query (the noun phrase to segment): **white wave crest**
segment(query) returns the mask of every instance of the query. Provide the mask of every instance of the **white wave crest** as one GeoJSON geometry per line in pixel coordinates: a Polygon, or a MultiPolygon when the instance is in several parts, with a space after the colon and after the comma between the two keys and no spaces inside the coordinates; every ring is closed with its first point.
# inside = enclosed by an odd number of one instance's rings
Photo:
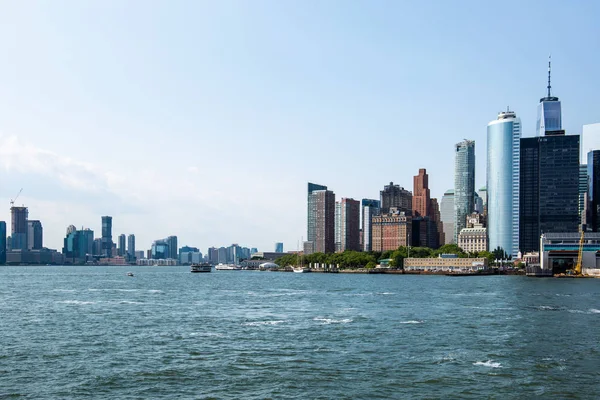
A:
{"type": "Polygon", "coordinates": [[[85,305],[96,304],[97,302],[92,301],[88,301],[70,300],[66,300],[64,301],[59,301],[58,303],[64,304],[68,304],[85,305]]]}
{"type": "Polygon", "coordinates": [[[404,324],[421,324],[425,322],[422,320],[409,320],[407,321],[402,321],[399,323],[404,324]]]}
{"type": "Polygon", "coordinates": [[[242,324],[245,326],[253,326],[272,325],[277,325],[285,322],[287,321],[281,320],[274,320],[272,321],[259,321],[249,322],[242,324]]]}
{"type": "Polygon", "coordinates": [[[600,312],[600,310],[598,309],[591,308],[593,309],[589,309],[589,312],[595,314],[599,314],[600,312]]]}
{"type": "Polygon", "coordinates": [[[143,302],[131,301],[122,300],[124,301],[120,301],[119,304],[144,304],[143,302]]]}
{"type": "Polygon", "coordinates": [[[344,324],[348,323],[353,322],[353,320],[348,318],[346,319],[341,319],[339,320],[327,318],[317,318],[319,317],[315,318],[312,320],[323,322],[323,324],[344,324]]]}
{"type": "Polygon", "coordinates": [[[501,363],[497,362],[492,361],[494,360],[489,360],[484,362],[480,361],[473,363],[473,365],[482,366],[492,368],[502,368],[501,363]]]}

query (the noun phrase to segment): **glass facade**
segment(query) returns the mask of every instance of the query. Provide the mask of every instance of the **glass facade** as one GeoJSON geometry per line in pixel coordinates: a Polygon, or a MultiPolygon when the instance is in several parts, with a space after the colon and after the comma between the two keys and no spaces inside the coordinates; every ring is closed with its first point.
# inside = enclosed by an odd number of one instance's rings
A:
{"type": "Polygon", "coordinates": [[[474,211],[475,177],[475,142],[471,140],[465,140],[455,145],[454,207],[454,243],[457,243],[458,236],[461,230],[466,227],[466,217],[474,211]]]}
{"type": "Polygon", "coordinates": [[[488,225],[487,229],[488,239],[488,248],[491,252],[500,246],[507,254],[516,257],[519,250],[520,186],[520,146],[521,124],[519,119],[514,112],[508,111],[499,114],[498,119],[489,123],[487,127],[487,175],[486,180],[488,225]]]}
{"type": "Polygon", "coordinates": [[[586,177],[588,178],[587,185],[587,216],[586,220],[587,224],[587,228],[594,232],[598,232],[600,228],[600,150],[589,151],[587,155],[587,168],[586,177]]]}
{"type": "Polygon", "coordinates": [[[6,228],[6,222],[4,221],[0,221],[0,265],[5,264],[6,262],[7,233],[6,228]]]}
{"type": "Polygon", "coordinates": [[[362,221],[363,243],[363,251],[372,251],[372,219],[374,215],[378,215],[380,211],[381,204],[379,200],[367,199],[362,199],[362,221]]]}
{"type": "Polygon", "coordinates": [[[444,244],[456,243],[454,240],[454,190],[447,190],[444,194],[441,200],[440,211],[440,218],[441,218],[444,236],[444,244]]]}
{"type": "Polygon", "coordinates": [[[112,216],[102,216],[102,255],[106,257],[112,257],[112,249],[113,245],[112,236],[112,216]]]}
{"type": "Polygon", "coordinates": [[[580,224],[579,211],[579,188],[580,166],[579,158],[580,140],[579,135],[566,135],[562,133],[548,136],[521,139],[521,187],[520,248],[522,252],[539,251],[540,237],[542,233],[577,232],[580,224]]]}
{"type": "Polygon", "coordinates": [[[561,103],[557,97],[545,97],[547,98],[542,98],[538,106],[536,130],[536,136],[544,136],[549,131],[556,131],[562,129],[561,112],[561,103]]]}

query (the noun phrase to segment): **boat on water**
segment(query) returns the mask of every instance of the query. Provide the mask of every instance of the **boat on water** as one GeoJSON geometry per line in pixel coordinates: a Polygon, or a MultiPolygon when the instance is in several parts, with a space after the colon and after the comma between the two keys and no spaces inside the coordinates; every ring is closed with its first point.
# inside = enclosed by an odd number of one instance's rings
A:
{"type": "Polygon", "coordinates": [[[226,264],[220,263],[214,268],[217,270],[241,270],[242,268],[241,266],[233,264],[226,264]]]}
{"type": "Polygon", "coordinates": [[[132,277],[135,275],[131,272],[127,272],[127,274],[125,275],[132,277]]]}
{"type": "Polygon", "coordinates": [[[209,263],[201,263],[199,264],[192,264],[190,268],[190,272],[194,273],[205,272],[212,272],[212,265],[209,263]]]}
{"type": "Polygon", "coordinates": [[[302,267],[294,267],[293,270],[294,273],[307,273],[312,271],[308,268],[302,267]]]}

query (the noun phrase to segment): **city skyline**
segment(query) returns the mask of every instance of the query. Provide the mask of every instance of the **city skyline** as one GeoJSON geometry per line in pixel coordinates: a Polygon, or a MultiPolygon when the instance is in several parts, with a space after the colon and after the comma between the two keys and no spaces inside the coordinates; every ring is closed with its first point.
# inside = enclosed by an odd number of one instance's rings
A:
{"type": "Polygon", "coordinates": [[[446,3],[397,5],[283,4],[264,2],[252,9],[241,4],[181,4],[166,8],[152,3],[144,7],[128,4],[105,8],[95,1],[59,10],[50,5],[7,3],[0,18],[0,34],[9,39],[0,48],[11,62],[0,64],[0,167],[0,220],[10,221],[9,201],[23,187],[18,203],[29,207],[31,219],[43,221],[45,247],[61,249],[65,226],[73,224],[101,232],[97,216],[110,215],[114,218],[113,235],[135,233],[139,248],[147,248],[157,238],[176,233],[182,243],[201,246],[240,242],[268,250],[276,240],[295,244],[305,233],[305,181],[325,182],[346,198],[372,198],[389,181],[409,189],[416,169],[427,168],[432,198],[439,198],[453,186],[451,146],[465,137],[476,141],[476,189],[485,185],[485,125],[508,105],[522,118],[522,137],[535,137],[538,99],[546,95],[547,56],[552,53],[552,91],[561,94],[564,129],[571,134],[581,133],[583,125],[598,122],[600,84],[595,78],[600,33],[594,17],[600,13],[600,4],[590,3],[545,6],[545,2],[506,3],[519,11],[510,27],[490,18],[492,5],[476,4],[468,16],[446,3]],[[389,147],[404,149],[400,163],[395,157],[381,157],[376,163],[364,159],[364,154],[378,154],[389,147]],[[497,45],[505,43],[527,56],[497,58],[497,45]],[[545,21],[560,18],[563,29],[547,31],[545,21]],[[437,21],[422,31],[417,20],[437,21]],[[266,151],[271,163],[249,161],[263,158],[266,151]],[[546,32],[542,46],[539,41],[540,31],[546,32]],[[419,30],[419,40],[408,39],[419,30]],[[305,156],[310,162],[294,163],[305,156]],[[153,38],[148,46],[137,45],[153,38]]]}

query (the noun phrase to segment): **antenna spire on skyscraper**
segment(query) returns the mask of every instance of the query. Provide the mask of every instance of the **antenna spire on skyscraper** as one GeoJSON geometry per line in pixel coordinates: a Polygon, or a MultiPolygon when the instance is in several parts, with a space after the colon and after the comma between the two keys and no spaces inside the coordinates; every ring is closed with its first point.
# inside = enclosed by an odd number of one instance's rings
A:
{"type": "Polygon", "coordinates": [[[551,97],[551,55],[549,55],[548,72],[548,87],[547,85],[548,92],[547,96],[548,98],[551,97]]]}

